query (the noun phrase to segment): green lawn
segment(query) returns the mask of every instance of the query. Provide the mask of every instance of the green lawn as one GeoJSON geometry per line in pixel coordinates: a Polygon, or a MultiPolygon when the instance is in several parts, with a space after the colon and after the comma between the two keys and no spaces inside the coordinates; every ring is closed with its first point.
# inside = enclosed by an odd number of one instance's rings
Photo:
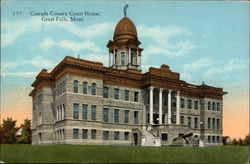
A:
{"type": "Polygon", "coordinates": [[[154,163],[166,162],[175,163],[227,163],[225,164],[234,163],[245,163],[248,159],[249,151],[248,147],[239,147],[235,146],[220,147],[195,148],[189,147],[144,147],[122,146],[106,146],[66,145],[37,146],[28,145],[1,145],[1,155],[0,160],[6,162],[13,163],[18,162],[27,163],[31,162],[33,163],[37,163],[41,162],[45,163],[49,162],[52,163],[59,162],[57,163],[65,162],[63,163],[69,162],[73,163],[84,162],[106,162],[110,163],[115,162],[131,163],[132,162],[137,163],[141,162],[154,163]]]}

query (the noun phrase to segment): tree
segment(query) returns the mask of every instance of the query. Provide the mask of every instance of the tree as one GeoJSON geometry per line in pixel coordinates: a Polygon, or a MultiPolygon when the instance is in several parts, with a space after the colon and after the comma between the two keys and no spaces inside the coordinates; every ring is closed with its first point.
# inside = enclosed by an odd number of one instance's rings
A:
{"type": "Polygon", "coordinates": [[[18,139],[18,143],[24,143],[26,144],[31,143],[31,120],[27,119],[25,119],[23,124],[21,125],[22,129],[22,133],[20,138],[18,139]]]}
{"type": "Polygon", "coordinates": [[[237,140],[235,139],[234,138],[231,142],[231,145],[235,145],[234,146],[238,144],[237,140]]]}
{"type": "Polygon", "coordinates": [[[243,146],[243,140],[240,138],[239,137],[238,144],[239,146],[243,146]]]}
{"type": "Polygon", "coordinates": [[[243,141],[243,145],[248,146],[246,145],[250,146],[250,134],[248,135],[247,135],[243,141]]]}
{"type": "Polygon", "coordinates": [[[16,126],[16,120],[12,120],[12,118],[7,117],[6,121],[4,118],[3,123],[0,127],[0,143],[14,143],[16,142],[16,138],[15,136],[18,129],[16,126]]]}

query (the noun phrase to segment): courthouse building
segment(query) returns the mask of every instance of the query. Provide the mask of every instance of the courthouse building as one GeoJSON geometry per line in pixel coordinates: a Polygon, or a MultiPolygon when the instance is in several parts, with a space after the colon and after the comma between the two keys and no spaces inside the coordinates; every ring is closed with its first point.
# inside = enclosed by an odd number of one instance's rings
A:
{"type": "Polygon", "coordinates": [[[191,146],[206,145],[222,145],[223,95],[227,93],[223,89],[203,84],[197,85],[190,84],[180,79],[180,74],[172,71],[165,63],[158,68],[150,67],[147,72],[141,72],[141,59],[143,56],[143,50],[140,45],[135,24],[126,16],[119,21],[115,28],[113,40],[108,41],[109,63],[108,68],[99,62],[85,60],[78,58],[67,56],[50,72],[44,69],[39,73],[32,85],[33,89],[30,94],[33,102],[33,117],[32,144],[87,144],[110,145],[130,145],[153,146],[169,146],[174,145],[191,146]]]}

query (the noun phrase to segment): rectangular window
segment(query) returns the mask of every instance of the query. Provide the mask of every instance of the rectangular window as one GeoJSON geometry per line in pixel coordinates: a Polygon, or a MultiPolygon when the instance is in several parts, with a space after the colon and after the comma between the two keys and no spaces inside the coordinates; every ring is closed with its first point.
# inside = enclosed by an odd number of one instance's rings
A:
{"type": "Polygon", "coordinates": [[[215,102],[213,102],[212,105],[212,110],[215,111],[215,102]]]}
{"type": "Polygon", "coordinates": [[[220,129],[220,119],[217,119],[217,129],[220,129]]]}
{"type": "Polygon", "coordinates": [[[163,140],[167,141],[168,139],[168,134],[164,133],[162,133],[161,136],[162,140],[163,140]]]}
{"type": "Polygon", "coordinates": [[[73,106],[73,119],[79,119],[79,104],[74,103],[73,106]]]}
{"type": "Polygon", "coordinates": [[[217,136],[217,143],[220,143],[220,138],[221,137],[217,136]]]}
{"type": "Polygon", "coordinates": [[[138,111],[134,111],[134,124],[138,124],[138,118],[139,112],[138,111]]]}
{"type": "Polygon", "coordinates": [[[172,98],[172,103],[173,107],[176,107],[176,98],[174,98],[176,97],[172,98]]]}
{"type": "Polygon", "coordinates": [[[208,125],[207,126],[209,130],[211,127],[211,118],[208,117],[208,125]]]}
{"type": "Polygon", "coordinates": [[[129,101],[129,90],[125,90],[125,96],[124,94],[125,100],[125,101],[129,101]]]}
{"type": "Polygon", "coordinates": [[[213,118],[212,121],[212,129],[215,129],[215,118],[213,118]]]}
{"type": "Polygon", "coordinates": [[[211,102],[208,102],[208,110],[211,110],[211,102]]]}
{"type": "Polygon", "coordinates": [[[91,130],[91,139],[96,139],[96,130],[91,130]]]}
{"type": "Polygon", "coordinates": [[[212,142],[215,143],[215,136],[212,136],[212,142]]]}
{"type": "Polygon", "coordinates": [[[91,86],[91,95],[96,95],[96,83],[92,83],[91,86]]]}
{"type": "Polygon", "coordinates": [[[138,102],[139,100],[139,95],[138,97],[139,93],[138,92],[134,92],[134,102],[138,102]]]}
{"type": "Polygon", "coordinates": [[[109,131],[103,131],[103,140],[109,140],[109,131]]]}
{"type": "Polygon", "coordinates": [[[124,132],[124,140],[129,140],[129,132],[124,132]]]}
{"type": "Polygon", "coordinates": [[[208,143],[211,143],[211,136],[208,136],[208,143]]]}
{"type": "Polygon", "coordinates": [[[79,138],[78,134],[79,136],[79,129],[73,129],[73,139],[78,139],[79,138]]]}
{"type": "Polygon", "coordinates": [[[114,93],[114,99],[119,99],[119,89],[115,88],[114,93]]]}
{"type": "Polygon", "coordinates": [[[87,81],[83,82],[83,91],[82,89],[83,93],[83,94],[87,94],[87,82],[85,82],[87,81]]]}
{"type": "Polygon", "coordinates": [[[184,120],[184,116],[181,116],[181,124],[183,125],[185,123],[184,120]]]}
{"type": "Polygon", "coordinates": [[[115,131],[114,134],[114,140],[119,140],[119,131],[115,131]]]}
{"type": "Polygon", "coordinates": [[[87,139],[88,129],[82,129],[82,139],[87,139]]]}
{"type": "Polygon", "coordinates": [[[87,120],[87,109],[88,105],[84,104],[82,104],[82,118],[83,120],[87,120]]]}
{"type": "Polygon", "coordinates": [[[125,52],[121,52],[121,65],[125,65],[125,52]]]}
{"type": "Polygon", "coordinates": [[[196,99],[194,109],[197,109],[198,111],[198,101],[196,99]]]}
{"type": "Polygon", "coordinates": [[[194,128],[198,128],[198,118],[196,116],[194,119],[194,128]]]}
{"type": "Polygon", "coordinates": [[[95,105],[91,105],[91,120],[96,120],[96,106],[95,105]]]}
{"type": "Polygon", "coordinates": [[[119,110],[118,109],[114,109],[114,123],[119,123],[119,110]]]}
{"type": "Polygon", "coordinates": [[[185,101],[182,97],[180,103],[182,104],[180,105],[182,109],[183,108],[185,107],[185,101]]]}
{"type": "Polygon", "coordinates": [[[167,96],[163,96],[164,100],[163,102],[164,106],[167,106],[167,96]]]}
{"type": "Polygon", "coordinates": [[[109,109],[107,108],[103,108],[103,121],[105,122],[109,122],[109,109]]]}
{"type": "Polygon", "coordinates": [[[103,87],[103,98],[108,98],[109,92],[109,88],[107,87],[103,87]]]}
{"type": "Polygon", "coordinates": [[[188,128],[191,128],[191,117],[188,117],[188,128]]]}
{"type": "Polygon", "coordinates": [[[172,119],[172,123],[175,124],[176,124],[176,115],[173,115],[172,119]]]}
{"type": "Polygon", "coordinates": [[[220,111],[220,103],[217,103],[217,111],[220,111]]]}
{"type": "Polygon", "coordinates": [[[124,123],[129,123],[129,110],[125,110],[124,113],[124,123]]]}
{"type": "Polygon", "coordinates": [[[188,109],[192,109],[192,100],[188,100],[188,109]]]}

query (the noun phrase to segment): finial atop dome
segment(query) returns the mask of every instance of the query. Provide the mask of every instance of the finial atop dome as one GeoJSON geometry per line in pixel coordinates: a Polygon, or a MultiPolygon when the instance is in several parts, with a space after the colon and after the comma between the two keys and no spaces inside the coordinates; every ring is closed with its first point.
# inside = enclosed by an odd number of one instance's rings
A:
{"type": "Polygon", "coordinates": [[[127,3],[124,7],[124,17],[128,16],[127,15],[127,9],[129,6],[127,3]]]}

